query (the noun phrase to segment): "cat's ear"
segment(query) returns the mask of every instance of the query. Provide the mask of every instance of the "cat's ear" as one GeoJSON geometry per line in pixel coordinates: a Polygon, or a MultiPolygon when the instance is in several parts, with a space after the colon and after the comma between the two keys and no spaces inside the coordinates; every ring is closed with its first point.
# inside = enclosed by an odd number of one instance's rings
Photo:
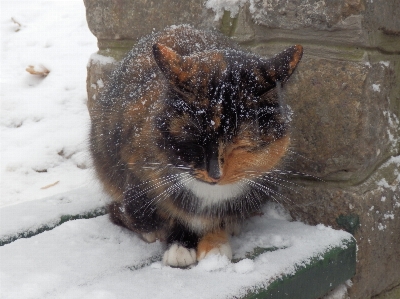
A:
{"type": "Polygon", "coordinates": [[[181,89],[185,90],[190,91],[191,80],[194,76],[193,72],[197,69],[196,66],[196,62],[190,57],[186,56],[182,56],[172,49],[164,45],[158,43],[153,45],[153,54],[156,62],[159,67],[169,82],[175,86],[181,89]]]}
{"type": "Polygon", "coordinates": [[[277,82],[283,83],[288,80],[298,64],[302,56],[303,52],[303,47],[300,45],[296,45],[286,49],[280,53],[276,55],[270,59],[266,60],[262,60],[261,64],[256,71],[257,75],[256,77],[258,88],[257,92],[260,94],[264,93],[276,86],[277,82]]]}

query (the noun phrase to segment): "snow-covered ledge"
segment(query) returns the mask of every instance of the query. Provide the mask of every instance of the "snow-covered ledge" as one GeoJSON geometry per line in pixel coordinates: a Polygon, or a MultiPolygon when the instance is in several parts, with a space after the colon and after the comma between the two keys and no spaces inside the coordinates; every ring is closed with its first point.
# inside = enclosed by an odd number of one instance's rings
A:
{"type": "Polygon", "coordinates": [[[163,266],[160,260],[164,244],[157,242],[148,245],[133,233],[110,222],[107,215],[100,216],[108,199],[99,189],[84,188],[52,197],[0,208],[0,240],[5,241],[0,248],[2,279],[2,294],[9,298],[161,298],[165,299],[208,298],[293,298],[300,299],[319,298],[334,288],[335,296],[344,295],[350,283],[345,284],[355,273],[356,244],[351,234],[322,225],[311,226],[293,220],[281,206],[271,203],[264,209],[264,215],[251,218],[238,236],[232,237],[232,245],[235,255],[231,263],[226,257],[213,256],[188,269],[180,269],[163,266]],[[68,221],[59,223],[66,216],[68,221]]]}

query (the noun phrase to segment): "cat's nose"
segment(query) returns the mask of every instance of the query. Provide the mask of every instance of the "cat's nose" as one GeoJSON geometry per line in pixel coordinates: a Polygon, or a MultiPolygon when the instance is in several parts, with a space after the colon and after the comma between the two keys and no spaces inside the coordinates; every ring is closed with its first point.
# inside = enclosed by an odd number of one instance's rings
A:
{"type": "Polygon", "coordinates": [[[218,159],[210,159],[207,171],[210,178],[211,178],[217,181],[218,180],[221,178],[221,172],[218,159]]]}

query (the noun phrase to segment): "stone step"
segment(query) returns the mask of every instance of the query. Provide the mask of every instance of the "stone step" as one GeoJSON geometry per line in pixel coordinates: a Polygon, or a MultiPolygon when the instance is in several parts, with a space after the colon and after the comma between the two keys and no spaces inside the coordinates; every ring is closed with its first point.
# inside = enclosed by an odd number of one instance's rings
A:
{"type": "Polygon", "coordinates": [[[66,221],[85,218],[92,218],[106,213],[106,206],[109,199],[106,195],[102,193],[99,186],[94,185],[49,197],[0,208],[0,246],[10,243],[21,238],[27,238],[31,237],[60,225],[66,221]]]}
{"type": "Polygon", "coordinates": [[[319,298],[352,277],[355,273],[356,255],[356,244],[351,234],[321,225],[311,226],[298,222],[290,222],[282,216],[277,216],[273,205],[268,206],[263,216],[251,218],[239,236],[234,236],[231,241],[234,254],[232,262],[220,257],[207,258],[190,269],[179,269],[163,266],[160,260],[166,245],[159,242],[148,244],[139,239],[134,233],[112,224],[104,214],[107,198],[96,189],[84,188],[66,194],[6,207],[0,209],[1,225],[0,232],[3,279],[2,290],[7,298],[24,298],[29,293],[32,298],[66,298],[88,296],[112,295],[116,298],[131,298],[129,294],[136,293],[135,298],[168,298],[170,293],[172,298],[229,298],[233,296],[240,298],[319,298]]]}

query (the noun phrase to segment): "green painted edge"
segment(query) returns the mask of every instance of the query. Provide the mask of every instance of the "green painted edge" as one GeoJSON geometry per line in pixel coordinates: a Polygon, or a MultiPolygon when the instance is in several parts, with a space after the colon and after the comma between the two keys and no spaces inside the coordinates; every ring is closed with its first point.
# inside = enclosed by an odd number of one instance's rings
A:
{"type": "Polygon", "coordinates": [[[341,227],[346,231],[354,235],[357,230],[360,226],[360,222],[359,217],[357,214],[351,214],[343,215],[345,214],[340,214],[337,218],[336,220],[337,224],[341,227]]]}
{"type": "Polygon", "coordinates": [[[297,266],[295,274],[281,277],[271,283],[266,287],[257,287],[248,291],[248,293],[241,299],[264,299],[268,298],[279,299],[290,299],[294,298],[299,299],[316,299],[326,294],[336,287],[354,276],[356,269],[356,242],[354,238],[349,240],[344,240],[342,246],[330,249],[321,256],[314,257],[307,266],[299,265],[297,266]]]}
{"type": "Polygon", "coordinates": [[[93,218],[104,215],[107,213],[106,207],[102,207],[86,212],[82,214],[72,215],[62,215],[58,221],[53,222],[50,224],[44,224],[39,227],[35,229],[17,233],[13,235],[5,236],[0,239],[0,247],[11,243],[19,239],[24,238],[29,238],[37,235],[46,231],[51,230],[60,225],[68,221],[82,219],[88,219],[93,218]]]}

